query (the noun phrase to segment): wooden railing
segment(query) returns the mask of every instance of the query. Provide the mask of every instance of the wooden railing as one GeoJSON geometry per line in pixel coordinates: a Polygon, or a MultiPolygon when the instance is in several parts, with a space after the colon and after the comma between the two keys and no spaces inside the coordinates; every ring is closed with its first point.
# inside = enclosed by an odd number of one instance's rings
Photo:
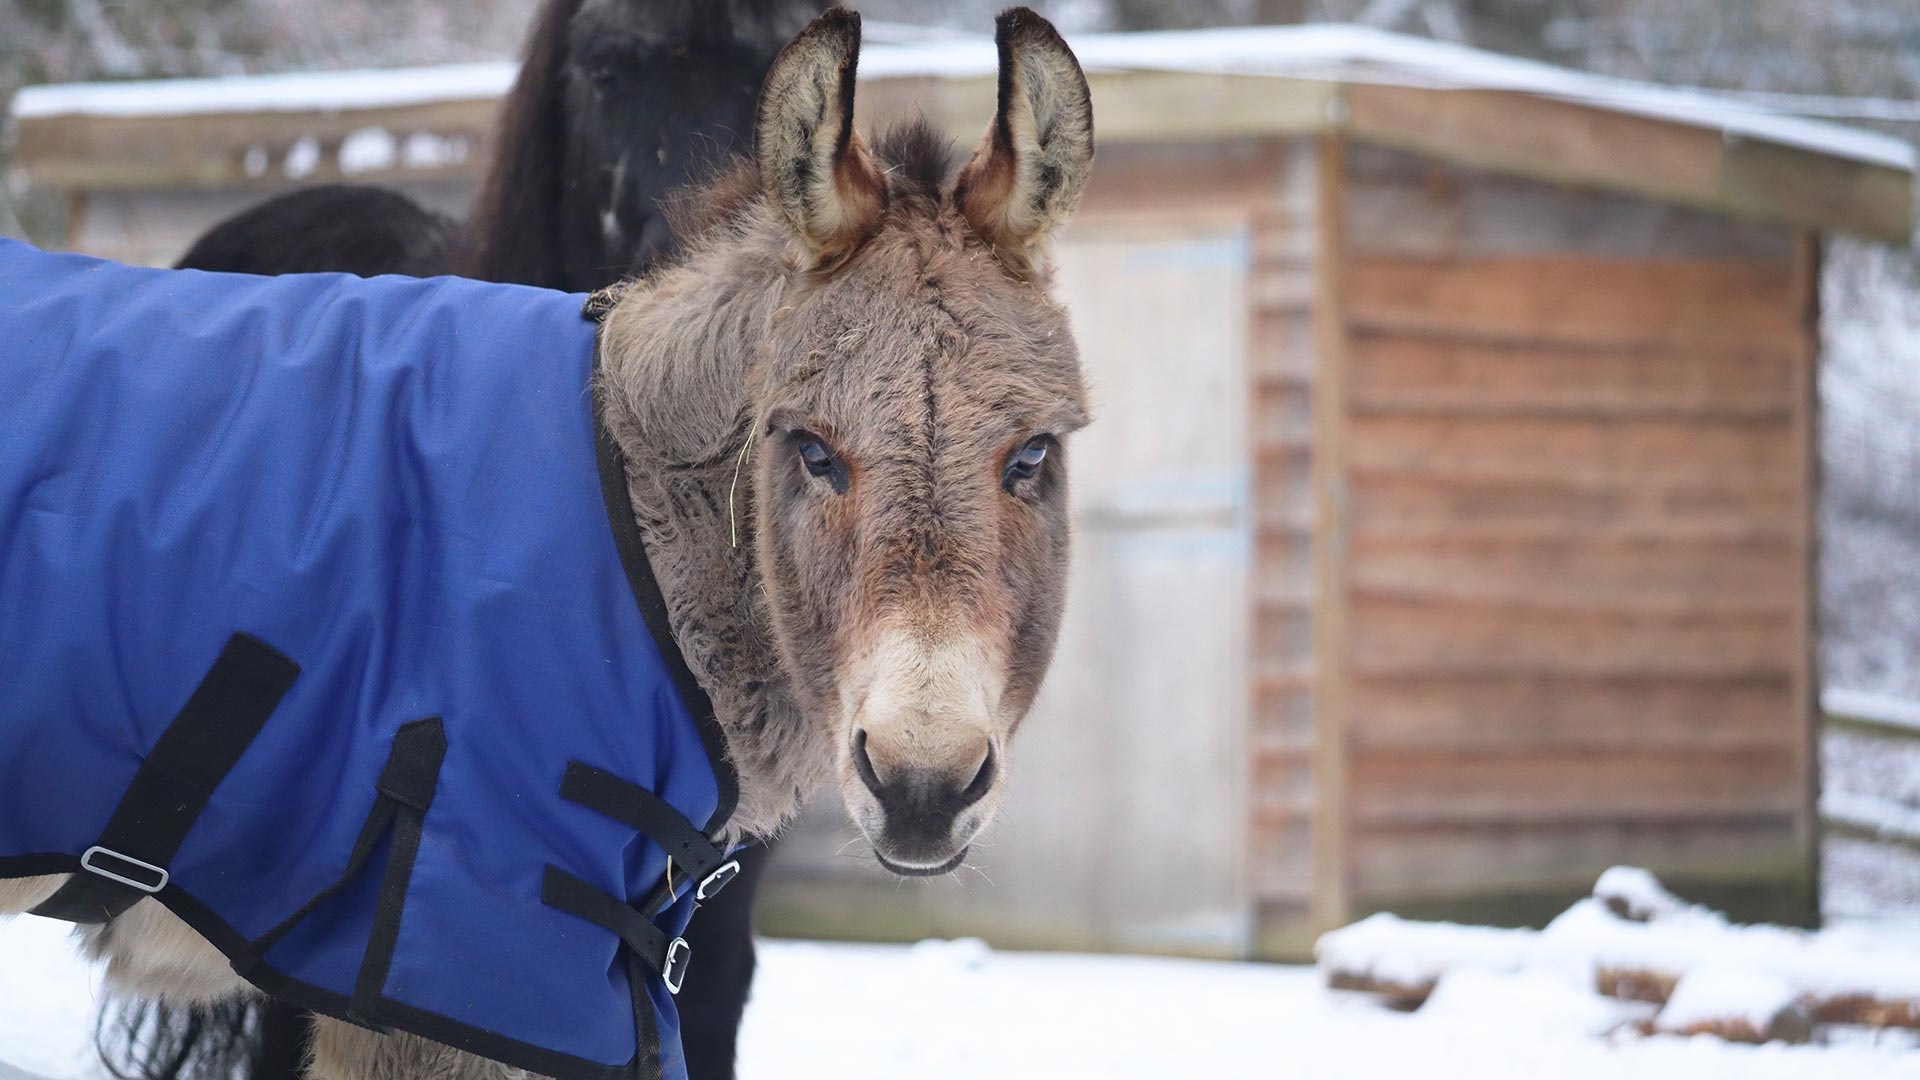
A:
{"type": "MultiPolygon", "coordinates": [[[[1920,851],[1920,810],[1904,803],[1879,796],[1829,790],[1822,794],[1820,809],[1823,825],[1832,833],[1893,844],[1920,851]]],[[[1831,689],[1822,694],[1821,702],[1825,725],[1879,738],[1908,741],[1920,749],[1920,703],[1882,695],[1831,689]]]]}

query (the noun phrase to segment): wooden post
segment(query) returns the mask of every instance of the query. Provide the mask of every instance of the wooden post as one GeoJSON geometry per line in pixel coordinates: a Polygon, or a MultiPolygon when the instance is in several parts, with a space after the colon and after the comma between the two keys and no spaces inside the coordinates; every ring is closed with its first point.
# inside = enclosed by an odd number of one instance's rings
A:
{"type": "Polygon", "coordinates": [[[1315,504],[1313,653],[1316,684],[1313,706],[1314,740],[1312,775],[1314,796],[1311,911],[1316,930],[1341,926],[1348,918],[1346,667],[1347,421],[1344,386],[1347,331],[1344,302],[1344,231],[1345,141],[1337,134],[1316,136],[1316,249],[1313,262],[1315,287],[1312,316],[1315,348],[1312,382],[1312,474],[1315,504]]]}
{"type": "Polygon", "coordinates": [[[1803,478],[1796,515],[1801,535],[1799,544],[1805,567],[1796,620],[1805,635],[1794,676],[1794,699],[1803,710],[1803,738],[1797,742],[1802,757],[1798,765],[1807,785],[1796,837],[1805,863],[1805,901],[1807,922],[1816,926],[1821,923],[1820,888],[1819,742],[1822,720],[1817,655],[1819,632],[1817,579],[1819,548],[1817,525],[1820,485],[1818,370],[1820,339],[1820,238],[1817,232],[1807,229],[1796,236],[1794,258],[1795,301],[1802,324],[1801,352],[1795,365],[1797,407],[1794,412],[1794,446],[1802,459],[1797,473],[1803,478]]]}

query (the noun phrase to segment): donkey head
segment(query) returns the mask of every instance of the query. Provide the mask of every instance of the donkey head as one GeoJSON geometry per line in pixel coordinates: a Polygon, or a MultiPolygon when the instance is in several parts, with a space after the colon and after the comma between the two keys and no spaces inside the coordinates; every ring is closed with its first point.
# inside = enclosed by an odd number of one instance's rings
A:
{"type": "Polygon", "coordinates": [[[1090,99],[1078,63],[1049,23],[1024,8],[999,17],[999,110],[974,156],[961,168],[945,139],[922,124],[899,129],[870,149],[852,126],[860,17],[838,8],[820,17],[776,59],[759,106],[756,153],[764,198],[789,233],[786,276],[753,403],[756,539],[777,645],[803,711],[832,730],[844,803],[884,865],[901,874],[935,874],[955,868],[995,812],[1011,758],[1010,743],[1046,672],[1060,620],[1068,558],[1065,438],[1088,420],[1079,362],[1064,313],[1048,298],[1043,242],[1074,208],[1094,157],[1090,99]]]}

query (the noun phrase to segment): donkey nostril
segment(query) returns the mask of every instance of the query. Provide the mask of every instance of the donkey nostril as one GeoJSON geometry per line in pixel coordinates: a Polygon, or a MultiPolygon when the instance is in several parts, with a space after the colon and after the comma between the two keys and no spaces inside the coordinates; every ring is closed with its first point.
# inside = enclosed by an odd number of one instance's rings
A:
{"type": "Polygon", "coordinates": [[[977,772],[969,784],[960,794],[959,806],[964,807],[978,801],[989,791],[995,779],[997,770],[995,744],[989,740],[987,752],[977,772]]]}
{"type": "Polygon", "coordinates": [[[861,728],[855,730],[851,754],[855,769],[865,786],[877,797],[882,796],[882,784],[875,771],[866,750],[867,733],[861,728]]]}

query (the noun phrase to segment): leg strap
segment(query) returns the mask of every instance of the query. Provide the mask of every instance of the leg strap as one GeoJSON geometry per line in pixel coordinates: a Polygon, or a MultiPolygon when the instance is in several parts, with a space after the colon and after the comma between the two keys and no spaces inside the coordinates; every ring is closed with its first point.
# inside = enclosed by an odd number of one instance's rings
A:
{"type": "Polygon", "coordinates": [[[237,632],[230,638],[215,663],[140,766],[96,844],[82,856],[82,872],[74,874],[54,895],[32,910],[34,914],[81,923],[101,923],[116,917],[142,898],[160,892],[170,881],[167,868],[223,778],[230,772],[299,675],[298,665],[257,638],[237,632]]]}
{"type": "MultiPolygon", "coordinates": [[[[646,789],[600,769],[576,761],[568,764],[560,791],[562,797],[625,824],[657,843],[695,886],[697,899],[705,900],[717,894],[738,871],[739,866],[667,801],[646,789]]],[[[673,900],[670,889],[660,907],[673,900]]]]}
{"type": "MultiPolygon", "coordinates": [[[[739,871],[739,865],[661,796],[605,771],[576,761],[568,764],[560,790],[562,797],[629,826],[661,847],[669,859],[669,883],[673,865],[681,868],[697,900],[706,900],[720,891],[739,871]]],[[[651,900],[638,908],[574,875],[549,864],[542,883],[543,903],[596,924],[620,937],[634,957],[659,973],[670,993],[678,994],[692,950],[684,938],[669,938],[651,919],[678,898],[675,887],[663,886],[651,900]]]]}

